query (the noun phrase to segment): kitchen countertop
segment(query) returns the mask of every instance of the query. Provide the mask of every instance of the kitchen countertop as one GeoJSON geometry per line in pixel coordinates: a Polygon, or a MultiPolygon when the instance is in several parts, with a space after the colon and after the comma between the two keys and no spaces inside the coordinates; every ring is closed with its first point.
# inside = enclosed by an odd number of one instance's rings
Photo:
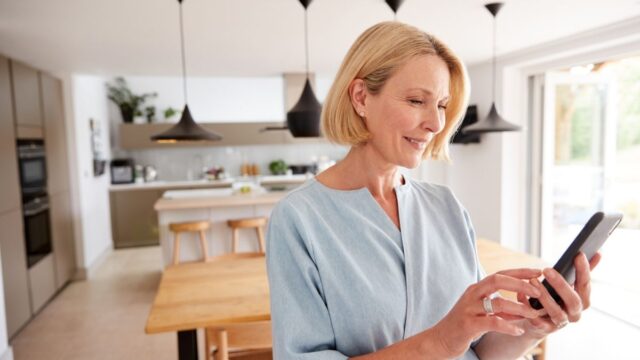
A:
{"type": "Polygon", "coordinates": [[[289,193],[287,191],[278,191],[258,192],[246,194],[234,194],[230,191],[224,191],[227,189],[214,189],[210,190],[194,190],[172,191],[174,197],[164,197],[159,199],[155,204],[154,209],[157,211],[180,210],[203,208],[235,206],[260,205],[271,205],[276,203],[289,193]]]}
{"type": "Polygon", "coordinates": [[[234,181],[234,179],[226,179],[224,180],[211,180],[213,181],[205,180],[181,181],[157,181],[142,183],[118,184],[112,184],[109,189],[113,191],[148,190],[155,189],[189,188],[230,187],[234,181]]]}
{"type": "MultiPolygon", "coordinates": [[[[222,180],[203,180],[181,181],[156,181],[144,183],[116,184],[112,184],[109,189],[113,191],[150,190],[155,189],[166,189],[193,188],[224,188],[231,187],[235,181],[251,181],[251,179],[235,178],[229,178],[222,180]]],[[[268,175],[259,177],[259,182],[263,185],[276,185],[301,184],[310,177],[306,175],[268,175]]]]}

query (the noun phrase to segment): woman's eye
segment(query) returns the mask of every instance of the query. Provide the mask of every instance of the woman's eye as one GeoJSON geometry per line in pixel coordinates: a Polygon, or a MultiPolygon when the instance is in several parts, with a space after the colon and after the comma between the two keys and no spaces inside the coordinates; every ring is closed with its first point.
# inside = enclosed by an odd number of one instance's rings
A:
{"type": "Polygon", "coordinates": [[[439,108],[443,110],[446,110],[447,106],[448,105],[439,105],[439,108]]]}
{"type": "Polygon", "coordinates": [[[418,105],[422,105],[424,102],[422,100],[414,99],[409,99],[409,101],[411,104],[418,105]]]}

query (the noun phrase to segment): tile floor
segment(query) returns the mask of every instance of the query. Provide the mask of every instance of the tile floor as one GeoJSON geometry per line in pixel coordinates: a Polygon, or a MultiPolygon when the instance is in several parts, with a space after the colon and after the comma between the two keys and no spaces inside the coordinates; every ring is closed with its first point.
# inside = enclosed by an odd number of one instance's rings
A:
{"type": "MultiPolygon", "coordinates": [[[[40,312],[11,342],[15,360],[136,359],[177,359],[177,342],[175,334],[145,335],[144,330],[145,322],[160,279],[162,266],[159,247],[115,250],[98,270],[92,281],[72,282],[40,312]]],[[[571,325],[549,338],[547,348],[547,360],[584,359],[618,359],[623,360],[640,359],[636,348],[640,335],[640,329],[620,321],[600,311],[593,309],[585,313],[580,323],[571,325]]]]}
{"type": "Polygon", "coordinates": [[[95,278],[90,281],[72,282],[39,313],[12,341],[15,360],[26,360],[45,359],[49,360],[102,359],[176,359],[177,349],[176,334],[145,335],[144,329],[148,313],[161,276],[161,261],[159,247],[150,247],[114,251],[97,271],[95,278]]]}

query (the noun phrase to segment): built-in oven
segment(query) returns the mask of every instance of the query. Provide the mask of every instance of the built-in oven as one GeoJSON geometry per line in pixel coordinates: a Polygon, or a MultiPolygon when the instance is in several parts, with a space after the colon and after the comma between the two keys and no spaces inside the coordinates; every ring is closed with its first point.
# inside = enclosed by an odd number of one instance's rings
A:
{"type": "Polygon", "coordinates": [[[42,140],[18,140],[17,144],[17,148],[21,188],[23,199],[44,194],[46,194],[47,179],[45,153],[44,144],[42,140]]]}
{"type": "Polygon", "coordinates": [[[40,260],[52,252],[51,233],[48,196],[47,195],[47,184],[46,161],[44,144],[43,140],[18,140],[17,148],[21,188],[25,245],[28,267],[32,267],[40,260]]]}
{"type": "Polygon", "coordinates": [[[23,213],[26,251],[28,267],[31,267],[44,257],[52,252],[51,233],[49,211],[49,203],[47,195],[29,198],[31,199],[23,203],[23,213]]]}

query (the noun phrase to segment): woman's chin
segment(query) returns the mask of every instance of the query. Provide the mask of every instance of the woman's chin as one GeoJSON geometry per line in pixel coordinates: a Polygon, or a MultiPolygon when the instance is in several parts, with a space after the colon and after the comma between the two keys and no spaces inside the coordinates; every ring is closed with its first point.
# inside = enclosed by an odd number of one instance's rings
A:
{"type": "Polygon", "coordinates": [[[421,157],[419,158],[402,159],[397,165],[408,169],[416,169],[422,163],[422,159],[421,157]]]}

